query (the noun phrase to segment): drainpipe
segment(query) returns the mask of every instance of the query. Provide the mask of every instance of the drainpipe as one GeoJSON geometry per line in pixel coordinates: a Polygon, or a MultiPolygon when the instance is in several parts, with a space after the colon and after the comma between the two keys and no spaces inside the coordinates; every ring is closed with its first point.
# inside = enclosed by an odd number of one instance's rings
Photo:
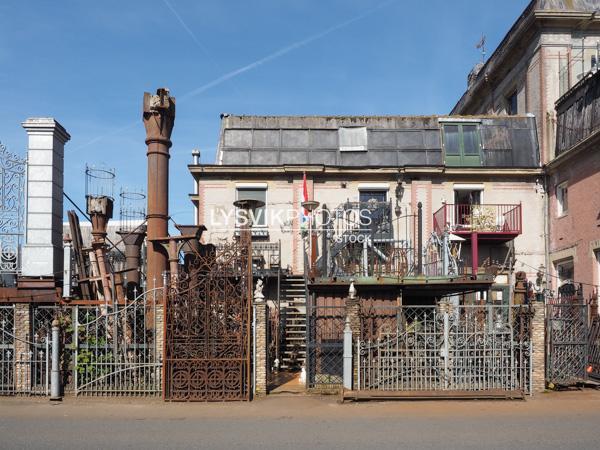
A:
{"type": "Polygon", "coordinates": [[[417,215],[418,227],[417,250],[418,254],[417,255],[418,275],[423,275],[422,256],[422,238],[423,230],[422,203],[418,202],[417,206],[418,210],[417,215]]]}
{"type": "MultiPolygon", "coordinates": [[[[549,224],[549,196],[548,191],[549,178],[547,174],[543,174],[543,183],[542,185],[544,190],[543,194],[545,198],[543,203],[544,213],[544,234],[545,254],[546,276],[545,274],[547,288],[551,278],[546,274],[549,274],[551,269],[550,266],[550,262],[549,251],[550,247],[549,224]]],[[[544,303],[545,301],[545,295],[544,297],[544,303]]]]}

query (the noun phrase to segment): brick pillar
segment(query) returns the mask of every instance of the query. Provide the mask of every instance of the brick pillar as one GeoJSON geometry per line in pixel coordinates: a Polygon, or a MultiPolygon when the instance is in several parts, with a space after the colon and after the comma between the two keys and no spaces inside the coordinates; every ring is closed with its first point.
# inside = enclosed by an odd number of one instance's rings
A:
{"type": "Polygon", "coordinates": [[[268,393],[267,386],[267,371],[268,367],[267,344],[268,308],[264,301],[261,303],[255,303],[254,307],[255,321],[255,365],[256,363],[255,372],[255,396],[263,396],[268,393]]]}
{"type": "Polygon", "coordinates": [[[30,353],[31,349],[28,343],[32,340],[30,335],[31,325],[30,305],[26,303],[15,304],[14,318],[15,334],[14,346],[15,352],[14,359],[15,363],[15,385],[17,392],[29,392],[31,388],[31,364],[28,362],[32,359],[30,353]]]}
{"type": "Polygon", "coordinates": [[[531,324],[531,343],[533,351],[532,360],[532,364],[533,368],[532,373],[532,390],[534,393],[544,391],[546,387],[545,382],[545,309],[543,304],[539,304],[534,308],[532,321],[531,324]]]}

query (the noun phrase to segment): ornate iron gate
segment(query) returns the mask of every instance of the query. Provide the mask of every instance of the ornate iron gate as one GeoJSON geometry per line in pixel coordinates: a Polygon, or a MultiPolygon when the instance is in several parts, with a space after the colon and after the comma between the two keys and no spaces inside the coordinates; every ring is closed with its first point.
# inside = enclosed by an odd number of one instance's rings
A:
{"type": "MultiPolygon", "coordinates": [[[[15,274],[20,271],[21,263],[21,247],[24,231],[24,209],[23,204],[26,161],[8,152],[5,146],[0,142],[0,274],[15,274]]],[[[7,284],[8,280],[2,279],[2,283],[7,284]]]]}
{"type": "Polygon", "coordinates": [[[586,379],[586,367],[588,355],[588,306],[577,296],[562,296],[555,300],[549,301],[547,305],[546,328],[548,346],[547,373],[547,381],[557,385],[571,385],[586,379]]]}
{"type": "Polygon", "coordinates": [[[342,300],[341,302],[334,298],[323,300],[317,304],[314,298],[310,296],[307,306],[307,347],[306,352],[307,388],[311,389],[326,390],[340,388],[343,382],[343,334],[346,315],[346,309],[342,300]]]}
{"type": "Polygon", "coordinates": [[[596,313],[590,324],[588,349],[589,375],[590,376],[596,379],[600,379],[600,317],[596,313]]]}
{"type": "Polygon", "coordinates": [[[72,342],[67,347],[64,357],[70,357],[73,361],[72,366],[71,387],[77,395],[159,395],[162,387],[161,379],[162,367],[157,347],[157,301],[162,287],[145,292],[123,305],[75,306],[72,310],[72,324],[66,324],[66,328],[72,330],[72,342]]]}
{"type": "Polygon", "coordinates": [[[531,345],[530,332],[531,310],[527,307],[456,305],[444,303],[435,306],[396,306],[372,305],[362,308],[361,319],[361,335],[358,344],[358,390],[395,391],[468,391],[512,393],[519,395],[531,392],[531,345]]]}
{"type": "Polygon", "coordinates": [[[165,365],[165,400],[176,401],[203,401],[246,400],[250,399],[251,365],[250,361],[251,349],[251,319],[252,269],[249,256],[250,244],[236,242],[218,247],[205,246],[201,255],[197,256],[186,273],[181,273],[169,291],[166,304],[165,365]]]}

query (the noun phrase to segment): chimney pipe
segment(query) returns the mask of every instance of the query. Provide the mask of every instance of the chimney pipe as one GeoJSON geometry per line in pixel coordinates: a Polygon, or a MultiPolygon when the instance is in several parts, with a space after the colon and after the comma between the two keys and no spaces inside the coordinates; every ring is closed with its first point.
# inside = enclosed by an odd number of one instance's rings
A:
{"type": "Polygon", "coordinates": [[[152,241],[156,239],[166,237],[168,233],[168,202],[169,150],[172,144],[170,140],[175,118],[175,98],[170,96],[169,90],[165,88],[158,88],[155,96],[146,92],[143,98],[143,120],[146,131],[148,174],[147,238],[149,242],[147,250],[147,272],[146,279],[149,286],[163,287],[163,273],[168,269],[168,256],[166,251],[160,243],[152,241]]]}
{"type": "Polygon", "coordinates": [[[142,245],[144,241],[146,233],[146,225],[142,225],[130,231],[122,230],[117,232],[122,238],[123,243],[125,247],[125,255],[126,259],[125,266],[125,276],[127,280],[126,287],[127,297],[130,299],[134,299],[133,293],[135,287],[139,293],[140,291],[140,273],[139,269],[141,265],[141,253],[142,245]]]}

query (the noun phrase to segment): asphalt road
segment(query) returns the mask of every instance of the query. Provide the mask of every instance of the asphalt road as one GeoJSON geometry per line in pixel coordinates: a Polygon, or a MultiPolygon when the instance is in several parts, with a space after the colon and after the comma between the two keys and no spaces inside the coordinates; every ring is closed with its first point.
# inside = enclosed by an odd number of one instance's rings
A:
{"type": "Polygon", "coordinates": [[[50,404],[46,399],[0,398],[0,448],[7,449],[63,448],[68,449],[158,448],[171,449],[187,448],[262,449],[276,448],[377,449],[478,449],[482,448],[517,449],[600,449],[600,391],[584,391],[542,394],[528,401],[460,401],[392,402],[338,404],[336,398],[294,397],[272,397],[247,404],[167,404],[158,401],[134,400],[68,399],[60,404],[50,404]]]}

